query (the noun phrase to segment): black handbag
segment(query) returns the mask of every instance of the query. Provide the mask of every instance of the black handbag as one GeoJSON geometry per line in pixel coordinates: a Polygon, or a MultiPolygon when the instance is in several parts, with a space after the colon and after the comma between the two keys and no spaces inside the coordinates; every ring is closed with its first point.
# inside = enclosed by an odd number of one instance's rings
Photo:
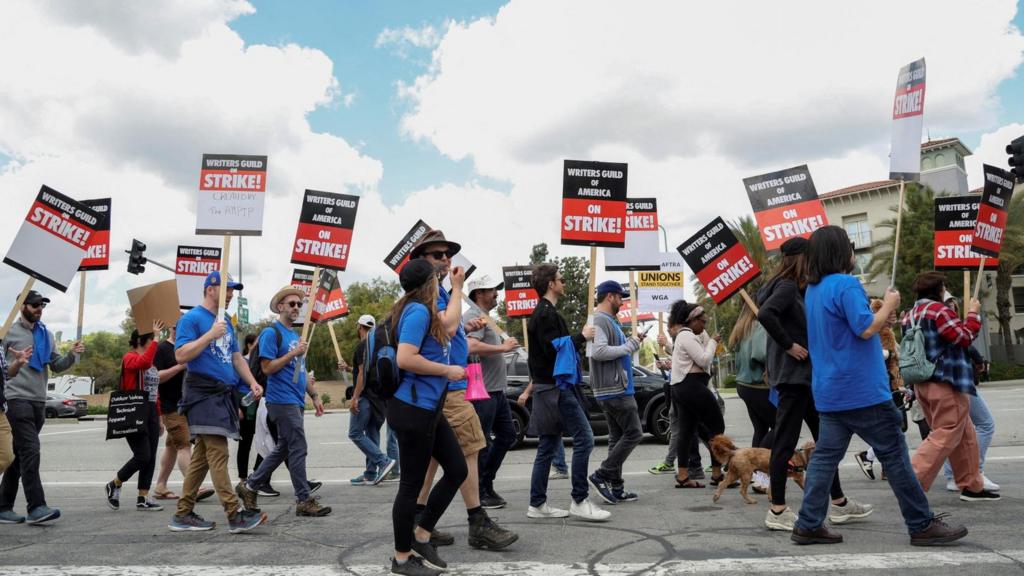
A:
{"type": "MultiPolygon", "coordinates": [[[[147,392],[142,387],[142,379],[143,375],[141,372],[137,375],[136,390],[127,391],[119,390],[111,393],[108,404],[106,439],[121,438],[134,434],[147,434],[147,423],[149,416],[150,405],[147,392]]],[[[123,382],[124,364],[122,360],[119,382],[123,382]]]]}

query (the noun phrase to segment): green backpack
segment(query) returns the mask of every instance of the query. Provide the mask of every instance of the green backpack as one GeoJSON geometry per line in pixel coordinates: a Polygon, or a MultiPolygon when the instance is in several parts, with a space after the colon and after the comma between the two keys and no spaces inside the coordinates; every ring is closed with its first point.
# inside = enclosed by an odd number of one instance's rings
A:
{"type": "Polygon", "coordinates": [[[912,309],[910,313],[911,325],[904,333],[900,345],[899,369],[901,377],[906,385],[912,385],[930,380],[935,371],[936,363],[927,359],[925,336],[920,324],[921,319],[924,315],[923,311],[915,323],[912,309]]]}

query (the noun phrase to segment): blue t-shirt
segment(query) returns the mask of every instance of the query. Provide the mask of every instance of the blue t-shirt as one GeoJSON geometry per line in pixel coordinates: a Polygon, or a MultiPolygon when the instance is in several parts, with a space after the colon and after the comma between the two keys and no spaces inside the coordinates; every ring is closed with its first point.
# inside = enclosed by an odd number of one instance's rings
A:
{"type": "MultiPolygon", "coordinates": [[[[233,354],[239,352],[238,342],[230,319],[225,316],[227,330],[224,336],[212,342],[197,356],[187,363],[187,370],[236,387],[246,393],[250,390],[247,384],[241,383],[232,363],[233,354]]],[[[193,308],[180,318],[176,327],[175,349],[179,348],[200,338],[212,328],[216,315],[200,305],[193,308]]]]}
{"type": "Polygon", "coordinates": [[[845,274],[829,274],[818,284],[808,286],[805,297],[805,309],[808,332],[808,346],[812,367],[812,388],[816,407],[819,412],[844,411],[872,406],[891,400],[889,379],[884,362],[880,338],[877,334],[866,340],[859,337],[873,322],[874,316],[869,307],[869,300],[860,283],[855,277],[845,274]]]}
{"type": "MultiPolygon", "coordinates": [[[[467,337],[464,328],[460,322],[455,334],[450,341],[450,364],[467,367],[469,354],[467,337]]],[[[440,287],[437,307],[439,312],[447,309],[450,301],[450,296],[443,287],[440,287]]],[[[453,391],[466,390],[468,386],[468,381],[464,379],[459,382],[448,382],[448,389],[453,391]]],[[[461,306],[461,302],[457,304],[461,306]]]]}
{"type": "MultiPolygon", "coordinates": [[[[306,371],[302,357],[298,357],[289,362],[280,370],[267,376],[265,395],[267,404],[285,404],[305,406],[306,382],[306,371]],[[293,383],[294,374],[297,367],[300,372],[297,382],[293,383]]],[[[300,337],[277,320],[273,325],[261,332],[258,343],[260,359],[274,360],[281,357],[299,345],[300,337]],[[277,347],[279,333],[281,345],[277,347]]]]}
{"type": "MultiPolygon", "coordinates": [[[[426,306],[415,301],[405,306],[399,321],[398,344],[410,344],[419,347],[419,354],[428,360],[444,364],[449,364],[448,346],[442,346],[434,337],[429,334],[430,314],[426,306]]],[[[428,376],[415,374],[406,370],[401,370],[401,383],[393,396],[407,403],[428,410],[435,410],[447,384],[447,379],[443,376],[428,376]],[[415,384],[417,399],[413,402],[412,389],[415,384]]]]}

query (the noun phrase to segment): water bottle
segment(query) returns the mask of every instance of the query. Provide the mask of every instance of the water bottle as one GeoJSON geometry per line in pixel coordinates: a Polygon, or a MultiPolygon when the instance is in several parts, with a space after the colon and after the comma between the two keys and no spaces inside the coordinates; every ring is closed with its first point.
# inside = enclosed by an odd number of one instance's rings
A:
{"type": "Polygon", "coordinates": [[[241,405],[244,407],[248,407],[255,401],[255,397],[252,391],[248,392],[241,400],[241,405]]]}

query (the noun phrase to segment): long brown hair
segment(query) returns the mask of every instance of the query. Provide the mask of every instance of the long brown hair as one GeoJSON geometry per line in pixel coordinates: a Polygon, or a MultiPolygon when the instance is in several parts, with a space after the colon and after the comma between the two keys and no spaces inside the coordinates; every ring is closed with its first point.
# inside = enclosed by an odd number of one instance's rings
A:
{"type": "Polygon", "coordinates": [[[728,343],[729,348],[735,350],[739,343],[749,336],[752,333],[756,319],[752,311],[749,306],[744,305],[730,335],[728,343]]]}
{"type": "MultiPolygon", "coordinates": [[[[395,327],[401,318],[405,308],[409,303],[418,302],[427,308],[430,318],[430,323],[428,327],[428,333],[436,339],[440,344],[444,345],[448,343],[450,339],[440,320],[437,307],[439,284],[436,276],[432,275],[429,279],[418,287],[405,292],[395,303],[385,320],[392,319],[391,325],[395,327]]],[[[461,305],[459,302],[452,305],[461,305]]]]}
{"type": "Polygon", "coordinates": [[[808,282],[807,273],[807,262],[805,254],[794,254],[792,255],[783,255],[778,270],[772,279],[781,278],[789,279],[796,283],[801,290],[805,288],[808,282]]]}

